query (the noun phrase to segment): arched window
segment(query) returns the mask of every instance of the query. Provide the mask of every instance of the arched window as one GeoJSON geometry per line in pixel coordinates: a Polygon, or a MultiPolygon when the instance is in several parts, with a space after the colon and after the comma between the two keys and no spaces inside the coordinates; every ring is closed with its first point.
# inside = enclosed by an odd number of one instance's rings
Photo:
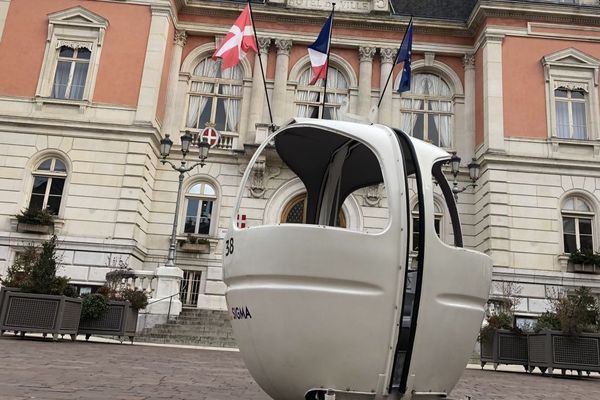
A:
{"type": "Polygon", "coordinates": [[[419,73],[412,76],[410,92],[403,93],[401,100],[401,129],[412,136],[421,139],[428,141],[440,147],[452,147],[452,119],[453,113],[452,92],[448,84],[439,76],[429,73],[419,73]]]}
{"type": "Polygon", "coordinates": [[[577,250],[584,251],[593,251],[594,247],[593,242],[593,220],[594,214],[589,204],[582,197],[574,196],[566,199],[561,210],[563,226],[563,240],[565,253],[571,253],[577,250]]]}
{"type": "Polygon", "coordinates": [[[324,111],[323,108],[323,87],[318,85],[309,85],[312,75],[312,70],[309,68],[301,73],[296,92],[295,102],[296,104],[296,116],[301,117],[305,117],[327,119],[338,119],[337,112],[343,101],[348,95],[348,89],[349,85],[347,77],[338,69],[332,66],[328,66],[328,72],[326,98],[324,111]]]}
{"type": "MultiPolygon", "coordinates": [[[[418,247],[420,234],[419,225],[420,221],[419,216],[419,209],[418,203],[413,206],[412,212],[412,242],[411,249],[414,251],[418,251],[418,247]]],[[[437,236],[441,238],[442,233],[441,228],[442,226],[443,212],[438,204],[434,200],[434,208],[435,212],[434,217],[434,225],[437,236]]]]}
{"type": "Polygon", "coordinates": [[[241,104],[243,89],[243,69],[238,65],[221,71],[221,60],[215,61],[208,57],[198,63],[192,74],[186,123],[186,127],[192,130],[201,130],[205,128],[207,123],[214,124],[217,131],[238,132],[241,112],[241,104]]]}
{"type": "Polygon", "coordinates": [[[47,209],[54,214],[58,216],[63,196],[63,192],[67,175],[67,169],[65,163],[57,158],[53,157],[44,159],[33,172],[34,181],[29,206],[29,210],[36,210],[47,209]]]}
{"type": "MultiPolygon", "coordinates": [[[[281,219],[281,223],[294,223],[301,224],[306,223],[306,193],[303,193],[292,198],[286,205],[283,210],[281,219]]],[[[338,217],[338,222],[337,226],[344,228],[346,227],[346,218],[343,211],[344,210],[340,210],[338,217]]]]}
{"type": "Polygon", "coordinates": [[[200,182],[191,186],[186,193],[185,198],[185,216],[184,233],[209,235],[213,230],[213,226],[216,222],[213,217],[217,196],[214,187],[208,183],[204,182],[200,182]]]}

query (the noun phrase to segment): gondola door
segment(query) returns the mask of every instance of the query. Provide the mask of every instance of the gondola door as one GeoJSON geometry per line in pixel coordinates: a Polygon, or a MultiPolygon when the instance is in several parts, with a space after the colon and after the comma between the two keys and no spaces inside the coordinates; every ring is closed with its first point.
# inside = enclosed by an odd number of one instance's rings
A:
{"type": "Polygon", "coordinates": [[[484,306],[488,299],[491,282],[492,259],[481,253],[464,249],[457,209],[451,189],[442,172],[442,166],[448,161],[425,148],[425,143],[413,142],[418,162],[419,185],[420,223],[419,263],[412,311],[408,351],[399,389],[404,393],[411,393],[413,398],[437,396],[444,397],[448,395],[462,374],[472,351],[484,314],[484,306]],[[435,232],[435,211],[433,197],[434,181],[442,191],[452,223],[454,246],[444,244],[435,232]]]}

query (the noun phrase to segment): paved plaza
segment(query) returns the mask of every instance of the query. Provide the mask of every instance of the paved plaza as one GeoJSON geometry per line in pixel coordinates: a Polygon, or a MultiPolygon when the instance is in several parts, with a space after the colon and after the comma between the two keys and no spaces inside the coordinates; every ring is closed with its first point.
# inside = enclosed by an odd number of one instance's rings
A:
{"type": "MultiPolygon", "coordinates": [[[[40,399],[45,400],[65,399],[106,400],[235,400],[270,400],[253,380],[244,365],[239,352],[176,347],[88,342],[59,341],[55,343],[38,339],[19,339],[5,334],[0,340],[0,400],[40,399]]],[[[491,400],[512,399],[535,400],[579,400],[600,399],[600,375],[579,379],[573,378],[543,377],[537,374],[529,375],[521,372],[466,369],[460,381],[452,394],[452,399],[491,400]]]]}

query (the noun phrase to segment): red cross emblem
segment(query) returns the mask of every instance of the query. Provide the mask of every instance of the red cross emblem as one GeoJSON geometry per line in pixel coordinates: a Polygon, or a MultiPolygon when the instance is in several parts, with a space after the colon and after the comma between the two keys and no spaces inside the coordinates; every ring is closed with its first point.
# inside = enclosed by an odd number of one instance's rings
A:
{"type": "Polygon", "coordinates": [[[246,228],[246,215],[244,214],[238,214],[237,217],[237,227],[241,229],[246,228]]]}
{"type": "Polygon", "coordinates": [[[209,126],[210,127],[207,127],[201,132],[200,136],[200,140],[209,143],[209,144],[211,148],[215,146],[219,141],[219,133],[214,128],[209,126]]]}

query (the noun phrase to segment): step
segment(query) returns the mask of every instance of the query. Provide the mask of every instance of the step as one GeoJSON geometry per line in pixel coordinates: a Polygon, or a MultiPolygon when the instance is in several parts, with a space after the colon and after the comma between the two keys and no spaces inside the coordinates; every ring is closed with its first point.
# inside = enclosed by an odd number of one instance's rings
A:
{"type": "Polygon", "coordinates": [[[154,329],[151,331],[142,333],[142,335],[165,334],[170,334],[193,335],[206,335],[215,336],[232,337],[233,333],[231,330],[227,331],[215,329],[207,328],[205,329],[154,329]]]}
{"type": "Polygon", "coordinates": [[[156,337],[136,337],[136,341],[148,343],[171,344],[194,345],[215,347],[219,347],[236,348],[237,346],[236,341],[229,339],[206,338],[200,337],[168,337],[164,338],[156,337]]]}
{"type": "Polygon", "coordinates": [[[236,347],[228,311],[218,310],[188,309],[184,309],[177,318],[166,323],[157,325],[152,328],[144,329],[138,337],[139,341],[144,342],[201,345],[208,346],[236,347]]]}

